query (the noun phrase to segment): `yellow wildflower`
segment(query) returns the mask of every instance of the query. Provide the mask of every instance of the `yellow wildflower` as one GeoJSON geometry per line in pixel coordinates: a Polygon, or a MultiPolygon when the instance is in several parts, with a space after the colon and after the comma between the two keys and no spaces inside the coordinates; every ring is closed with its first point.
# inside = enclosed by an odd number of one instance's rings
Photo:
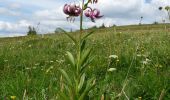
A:
{"type": "Polygon", "coordinates": [[[16,96],[10,96],[11,99],[14,100],[16,99],[16,96]]]}

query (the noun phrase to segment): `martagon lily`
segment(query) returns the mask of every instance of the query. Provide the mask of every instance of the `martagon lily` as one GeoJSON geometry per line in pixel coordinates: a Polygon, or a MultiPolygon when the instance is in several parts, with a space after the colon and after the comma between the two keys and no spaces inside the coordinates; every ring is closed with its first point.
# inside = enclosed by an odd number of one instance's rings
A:
{"type": "Polygon", "coordinates": [[[89,9],[85,12],[85,16],[90,18],[92,22],[95,22],[95,19],[98,19],[104,16],[102,15],[100,15],[100,11],[97,9],[93,9],[89,7],[88,6],[89,9]]]}
{"type": "Polygon", "coordinates": [[[67,16],[68,14],[67,20],[69,19],[74,22],[75,18],[76,17],[80,16],[80,32],[78,40],[66,32],[63,32],[74,42],[76,49],[76,53],[75,57],[71,52],[66,51],[66,61],[67,59],[71,68],[69,72],[71,72],[71,74],[66,72],[64,69],[60,69],[58,70],[62,73],[61,77],[65,77],[65,81],[64,83],[61,79],[61,84],[65,83],[63,84],[65,85],[61,85],[61,89],[62,91],[58,93],[58,96],[60,100],[85,100],[90,97],[89,94],[89,93],[95,86],[95,77],[90,77],[92,78],[85,76],[87,75],[86,71],[93,59],[92,55],[91,57],[92,48],[90,48],[86,47],[86,38],[94,32],[91,32],[83,36],[83,13],[85,10],[85,16],[91,18],[92,21],[95,22],[95,19],[101,18],[103,16],[100,16],[100,11],[96,9],[93,9],[88,6],[89,2],[93,4],[98,2],[98,0],[82,0],[82,4],[81,7],[75,4],[65,4],[63,10],[63,11],[67,16]]]}
{"type": "Polygon", "coordinates": [[[82,11],[81,7],[75,4],[65,4],[63,10],[63,11],[66,15],[70,15],[66,18],[68,19],[66,20],[71,19],[69,20],[74,22],[75,18],[73,17],[76,17],[80,15],[82,11]]]}
{"type": "Polygon", "coordinates": [[[88,0],[86,4],[85,4],[83,9],[78,5],[74,4],[65,4],[63,10],[63,11],[67,16],[68,14],[67,20],[71,21],[69,22],[73,21],[74,23],[75,17],[76,17],[80,16],[84,9],[85,11],[86,9],[85,14],[85,16],[90,18],[92,22],[95,22],[95,19],[98,19],[104,16],[102,15],[100,15],[100,11],[99,10],[95,8],[95,9],[90,8],[92,7],[88,7],[89,2],[90,3],[94,3],[92,4],[97,3],[98,3],[98,0],[88,0]]]}

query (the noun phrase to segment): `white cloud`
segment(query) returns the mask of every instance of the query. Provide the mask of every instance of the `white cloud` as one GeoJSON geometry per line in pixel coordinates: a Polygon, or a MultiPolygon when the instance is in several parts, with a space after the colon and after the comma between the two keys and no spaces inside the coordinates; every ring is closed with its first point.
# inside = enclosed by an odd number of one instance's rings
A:
{"type": "Polygon", "coordinates": [[[31,23],[25,20],[22,20],[16,23],[14,23],[8,22],[0,21],[0,30],[8,33],[22,33],[23,35],[23,31],[24,33],[30,24],[31,26],[31,23]]]}
{"type": "Polygon", "coordinates": [[[21,8],[21,4],[17,3],[11,3],[10,5],[9,3],[9,8],[12,9],[17,9],[21,8]]]}
{"type": "Polygon", "coordinates": [[[15,16],[19,16],[20,14],[20,13],[9,9],[4,7],[0,7],[0,14],[2,15],[15,16]]]}
{"type": "MultiPolygon", "coordinates": [[[[24,20],[22,19],[16,20],[15,22],[5,21],[0,21],[0,31],[4,31],[12,33],[26,33],[28,25],[33,25],[35,28],[40,21],[39,31],[40,33],[51,32],[52,32],[58,27],[64,28],[68,30],[73,29],[79,29],[79,18],[76,18],[76,20],[74,23],[70,23],[66,21],[65,16],[62,9],[64,3],[64,1],[58,0],[32,0],[26,1],[16,0],[16,2],[11,3],[9,6],[10,9],[4,7],[0,7],[0,14],[5,15],[13,15],[18,16],[20,15],[20,18],[24,18],[24,20]],[[32,13],[27,13],[27,16],[23,16],[24,14],[19,14],[21,13],[11,10],[14,9],[22,9],[22,5],[23,3],[26,8],[29,4],[29,7],[34,6],[34,7],[38,7],[41,9],[37,9],[32,13]]],[[[91,22],[90,19],[85,18],[84,27],[85,28],[91,27],[95,25],[97,26],[101,26],[104,22],[107,27],[114,24],[118,25],[133,24],[138,24],[141,16],[144,16],[143,23],[154,23],[152,22],[157,21],[161,22],[162,18],[167,18],[167,13],[162,11],[162,12],[158,10],[158,7],[161,6],[170,5],[170,0],[153,0],[149,3],[146,3],[145,0],[99,0],[98,4],[93,7],[95,7],[99,8],[104,16],[104,17],[98,20],[96,20],[96,23],[91,22]]],[[[65,2],[65,3],[69,3],[74,0],[72,0],[68,1],[65,2]]],[[[73,1],[76,2],[79,0],[75,0],[73,1]]]]}
{"type": "Polygon", "coordinates": [[[62,11],[62,7],[57,7],[59,8],[50,9],[40,10],[35,12],[33,16],[34,16],[35,19],[46,20],[63,20],[65,17],[62,11]]]}

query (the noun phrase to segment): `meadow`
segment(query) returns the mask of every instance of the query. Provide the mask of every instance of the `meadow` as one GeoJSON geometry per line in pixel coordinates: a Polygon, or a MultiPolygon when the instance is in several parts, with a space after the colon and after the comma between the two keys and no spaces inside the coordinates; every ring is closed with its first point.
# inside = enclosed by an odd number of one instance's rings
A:
{"type": "MultiPolygon", "coordinates": [[[[91,31],[95,31],[87,40],[87,45],[92,48],[92,54],[94,58],[89,67],[87,71],[87,77],[96,77],[96,82],[95,80],[96,86],[89,93],[86,100],[104,100],[102,97],[105,97],[105,100],[165,100],[170,100],[170,24],[160,24],[156,25],[142,25],[120,26],[115,27],[85,30],[83,34],[86,34],[91,31]],[[109,71],[108,68],[114,68],[114,71],[109,71]]],[[[64,34],[48,34],[43,36],[39,35],[35,36],[15,37],[11,38],[0,38],[0,100],[11,100],[11,96],[16,96],[16,100],[57,100],[58,92],[61,91],[61,75],[58,70],[60,68],[64,69],[69,73],[71,68],[66,59],[65,58],[65,51],[71,51],[74,55],[75,49],[75,44],[64,34]]],[[[78,37],[79,31],[68,33],[74,37],[78,37]]]]}

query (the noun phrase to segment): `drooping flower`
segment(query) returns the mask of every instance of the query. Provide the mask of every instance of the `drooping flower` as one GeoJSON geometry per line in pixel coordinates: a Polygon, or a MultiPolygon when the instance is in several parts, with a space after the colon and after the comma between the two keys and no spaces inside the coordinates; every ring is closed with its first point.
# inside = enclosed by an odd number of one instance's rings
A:
{"type": "Polygon", "coordinates": [[[76,17],[80,15],[82,11],[81,7],[75,4],[65,4],[63,10],[63,11],[67,16],[68,14],[67,20],[70,19],[70,21],[74,21],[76,19],[73,17],[76,17]]]}
{"type": "Polygon", "coordinates": [[[93,9],[89,7],[88,6],[89,9],[85,12],[85,16],[90,18],[92,22],[95,22],[95,19],[98,19],[104,16],[102,15],[100,15],[100,11],[97,9],[93,9]]]}

